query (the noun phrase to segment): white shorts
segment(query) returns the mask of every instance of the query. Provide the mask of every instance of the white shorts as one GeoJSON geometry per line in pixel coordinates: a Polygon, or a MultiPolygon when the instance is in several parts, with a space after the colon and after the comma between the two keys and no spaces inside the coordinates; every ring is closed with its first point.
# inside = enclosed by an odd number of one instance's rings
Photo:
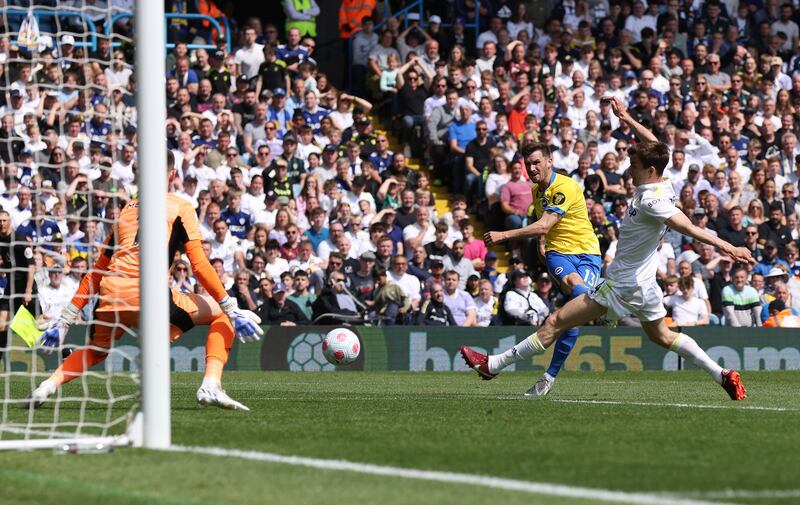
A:
{"type": "Polygon", "coordinates": [[[598,285],[589,292],[588,296],[594,301],[608,309],[606,317],[609,321],[615,321],[629,315],[637,317],[640,321],[647,322],[658,320],[666,316],[666,311],[663,305],[663,292],[655,281],[638,285],[618,285],[607,279],[602,279],[598,285]]]}

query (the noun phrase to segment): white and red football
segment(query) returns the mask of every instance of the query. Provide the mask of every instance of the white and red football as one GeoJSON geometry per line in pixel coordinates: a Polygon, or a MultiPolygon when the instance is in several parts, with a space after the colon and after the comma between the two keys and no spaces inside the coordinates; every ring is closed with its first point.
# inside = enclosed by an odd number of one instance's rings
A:
{"type": "Polygon", "coordinates": [[[357,335],[349,329],[345,328],[338,328],[329,332],[324,339],[322,343],[323,356],[331,363],[338,366],[349,365],[357,359],[361,350],[361,344],[357,335]]]}

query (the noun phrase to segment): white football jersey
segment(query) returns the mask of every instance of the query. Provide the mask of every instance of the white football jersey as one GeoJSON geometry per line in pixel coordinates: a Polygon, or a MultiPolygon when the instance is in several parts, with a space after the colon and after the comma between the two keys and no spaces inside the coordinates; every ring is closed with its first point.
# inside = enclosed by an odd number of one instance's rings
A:
{"type": "Polygon", "coordinates": [[[615,257],[607,269],[606,278],[617,285],[632,285],[655,281],[659,260],[657,251],[661,237],[666,231],[665,221],[680,211],[675,205],[677,199],[671,183],[666,179],[657,183],[645,184],[637,187],[635,195],[621,226],[615,257]]]}

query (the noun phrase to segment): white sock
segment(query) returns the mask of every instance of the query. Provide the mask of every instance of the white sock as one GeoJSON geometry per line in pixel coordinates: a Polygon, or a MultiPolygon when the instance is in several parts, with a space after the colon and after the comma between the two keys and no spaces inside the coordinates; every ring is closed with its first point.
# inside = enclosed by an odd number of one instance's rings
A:
{"type": "Polygon", "coordinates": [[[685,334],[681,333],[675,341],[671,344],[670,349],[699,367],[707,371],[714,379],[717,383],[722,384],[722,368],[703,351],[693,338],[685,334]]]}
{"type": "Polygon", "coordinates": [[[490,355],[488,359],[488,368],[491,373],[498,373],[506,367],[513,363],[527,359],[534,355],[543,353],[546,350],[537,337],[536,332],[503,353],[498,355],[490,355]]]}
{"type": "Polygon", "coordinates": [[[221,386],[219,382],[214,378],[210,377],[204,377],[201,386],[201,388],[208,389],[217,389],[221,388],[221,386]]]}
{"type": "Polygon", "coordinates": [[[40,391],[46,392],[47,396],[52,395],[57,390],[57,386],[49,379],[47,379],[41,383],[37,389],[42,390],[40,391]]]}

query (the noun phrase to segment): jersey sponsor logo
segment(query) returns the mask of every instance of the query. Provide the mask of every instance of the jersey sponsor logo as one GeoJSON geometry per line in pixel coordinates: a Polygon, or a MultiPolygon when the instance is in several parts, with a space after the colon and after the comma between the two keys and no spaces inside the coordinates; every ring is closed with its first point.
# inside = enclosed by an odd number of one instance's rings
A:
{"type": "Polygon", "coordinates": [[[24,251],[24,255],[26,259],[32,259],[33,257],[33,252],[31,248],[30,247],[26,247],[24,251]]]}
{"type": "Polygon", "coordinates": [[[555,193],[552,197],[552,203],[555,205],[560,205],[564,203],[566,199],[566,197],[563,193],[559,192],[555,193]]]}
{"type": "Polygon", "coordinates": [[[560,266],[556,268],[553,273],[557,276],[561,274],[563,271],[564,270],[562,266],[561,268],[560,266]]]}

